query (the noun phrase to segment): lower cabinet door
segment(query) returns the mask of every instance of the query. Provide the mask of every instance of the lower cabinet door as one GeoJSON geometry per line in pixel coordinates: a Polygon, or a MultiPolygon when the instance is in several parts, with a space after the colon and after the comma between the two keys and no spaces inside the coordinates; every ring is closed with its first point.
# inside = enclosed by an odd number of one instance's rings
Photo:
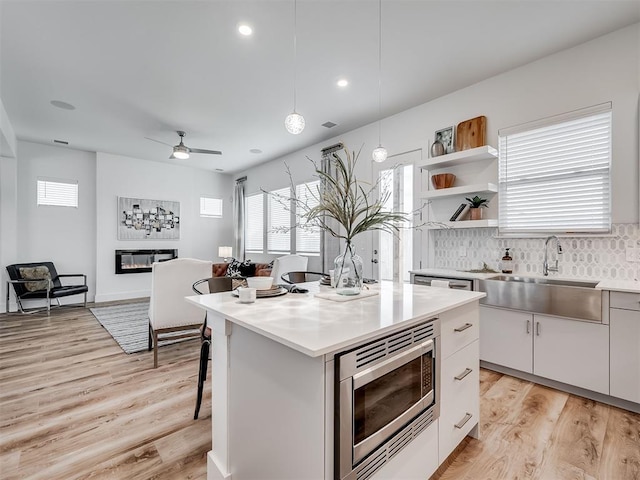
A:
{"type": "Polygon", "coordinates": [[[439,441],[439,460],[441,464],[479,421],[479,341],[476,340],[445,360],[442,365],[440,382],[441,386],[440,404],[439,441]]]}
{"type": "Polygon", "coordinates": [[[480,306],[480,359],[492,363],[529,373],[533,372],[533,314],[489,307],[480,306]]]}
{"type": "Polygon", "coordinates": [[[538,315],[534,315],[534,374],[547,378],[601,393],[609,394],[609,326],[601,324],[538,315]]]}
{"type": "Polygon", "coordinates": [[[617,309],[611,308],[610,313],[610,346],[611,350],[610,361],[610,395],[634,402],[640,403],[640,311],[617,309]]]}

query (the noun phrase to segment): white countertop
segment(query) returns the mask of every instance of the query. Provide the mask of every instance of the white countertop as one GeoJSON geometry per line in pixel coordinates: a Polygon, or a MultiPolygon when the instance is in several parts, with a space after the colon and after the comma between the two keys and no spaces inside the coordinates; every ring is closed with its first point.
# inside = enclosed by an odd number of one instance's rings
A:
{"type": "Polygon", "coordinates": [[[279,297],[257,299],[255,303],[243,304],[230,292],[186,297],[186,300],[200,307],[217,313],[232,322],[310,356],[314,357],[338,351],[361,341],[414,324],[448,310],[476,301],[485,296],[484,293],[387,282],[368,286],[379,291],[379,295],[343,302],[339,302],[315,297],[313,293],[331,291],[330,287],[320,287],[317,283],[302,284],[311,291],[306,294],[289,293],[279,297]]]}
{"type": "Polygon", "coordinates": [[[427,268],[425,269],[411,270],[410,273],[420,275],[439,277],[447,278],[470,279],[486,279],[502,274],[498,272],[494,273],[485,273],[469,272],[454,270],[435,268],[427,268]]]}
{"type": "MultiPolygon", "coordinates": [[[[599,282],[595,288],[603,290],[626,292],[635,293],[640,293],[640,281],[628,280],[601,280],[590,278],[585,278],[565,277],[553,275],[546,277],[539,275],[534,275],[514,274],[513,276],[540,278],[546,278],[559,280],[578,281],[599,282]]],[[[486,279],[505,274],[499,273],[477,273],[446,269],[434,268],[411,270],[410,273],[421,275],[448,278],[471,279],[486,279]]]]}
{"type": "Polygon", "coordinates": [[[600,281],[596,287],[598,289],[604,290],[625,292],[634,293],[640,293],[640,281],[626,280],[604,280],[600,281]]]}

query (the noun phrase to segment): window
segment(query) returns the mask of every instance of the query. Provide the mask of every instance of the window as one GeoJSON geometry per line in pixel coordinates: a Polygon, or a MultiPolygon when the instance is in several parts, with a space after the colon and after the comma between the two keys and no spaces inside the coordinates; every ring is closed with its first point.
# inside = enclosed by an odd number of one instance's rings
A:
{"type": "Polygon", "coordinates": [[[611,103],[574,112],[499,131],[499,229],[501,234],[545,233],[606,233],[611,231],[611,204],[610,181],[611,153],[611,103]]]}
{"type": "Polygon", "coordinates": [[[260,193],[246,197],[245,212],[245,251],[255,253],[263,253],[264,249],[264,195],[260,193]]]}
{"type": "Polygon", "coordinates": [[[58,180],[39,178],[37,180],[37,205],[60,206],[78,208],[78,182],[71,180],[58,180]]]}
{"type": "MultiPolygon", "coordinates": [[[[305,220],[299,216],[301,212],[296,212],[297,216],[296,237],[296,252],[300,254],[315,255],[319,255],[320,251],[320,228],[317,226],[306,226],[305,220]]],[[[317,180],[309,183],[301,184],[296,186],[296,198],[310,208],[312,208],[318,205],[319,190],[321,181],[317,180]]]]}
{"type": "Polygon", "coordinates": [[[204,196],[200,196],[200,217],[222,218],[223,214],[223,204],[222,199],[204,196]]]}
{"type": "Polygon", "coordinates": [[[267,248],[269,254],[291,253],[290,235],[291,221],[291,212],[289,199],[291,195],[291,189],[287,187],[282,189],[271,191],[268,197],[267,248]]]}

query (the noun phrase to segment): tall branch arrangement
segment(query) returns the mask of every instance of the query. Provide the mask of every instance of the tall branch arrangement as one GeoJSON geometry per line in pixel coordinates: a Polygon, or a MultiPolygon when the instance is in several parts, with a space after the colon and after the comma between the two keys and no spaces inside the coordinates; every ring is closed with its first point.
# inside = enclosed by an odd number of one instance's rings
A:
{"type": "MultiPolygon", "coordinates": [[[[396,234],[408,220],[407,214],[386,210],[385,206],[392,192],[384,186],[381,178],[373,183],[359,181],[356,176],[355,169],[360,152],[350,152],[345,146],[344,151],[344,160],[337,151],[331,154],[331,163],[335,170],[333,174],[324,171],[313,161],[316,177],[320,179],[320,185],[315,189],[308,189],[308,198],[298,198],[294,187],[292,200],[295,205],[297,214],[303,227],[317,227],[337,238],[344,239],[349,245],[356,235],[366,231],[379,230],[396,234]]],[[[287,165],[288,175],[292,177],[287,165]]]]}

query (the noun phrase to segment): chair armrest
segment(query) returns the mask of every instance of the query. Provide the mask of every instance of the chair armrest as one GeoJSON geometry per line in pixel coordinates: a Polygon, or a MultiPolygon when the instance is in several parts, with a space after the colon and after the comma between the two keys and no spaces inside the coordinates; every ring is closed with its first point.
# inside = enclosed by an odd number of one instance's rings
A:
{"type": "Polygon", "coordinates": [[[86,285],[86,278],[87,278],[86,274],[58,274],[58,278],[67,277],[78,277],[82,276],[84,279],[84,285],[86,285]]]}

